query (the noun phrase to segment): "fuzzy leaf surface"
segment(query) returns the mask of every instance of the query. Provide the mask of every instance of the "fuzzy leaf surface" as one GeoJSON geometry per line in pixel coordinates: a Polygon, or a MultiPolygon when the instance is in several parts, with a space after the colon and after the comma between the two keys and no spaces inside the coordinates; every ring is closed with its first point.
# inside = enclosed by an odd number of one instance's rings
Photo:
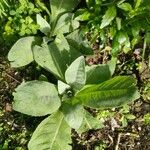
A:
{"type": "Polygon", "coordinates": [[[66,91],[67,90],[71,88],[69,85],[59,80],[58,81],[58,91],[60,95],[63,95],[66,91]]]}
{"type": "Polygon", "coordinates": [[[32,46],[33,46],[36,40],[35,37],[29,36],[30,37],[25,37],[18,40],[13,46],[10,50],[8,54],[8,59],[10,62],[12,67],[21,67],[26,65],[32,62],[33,60],[32,46]]]}
{"type": "Polygon", "coordinates": [[[79,104],[73,104],[69,103],[65,102],[67,103],[63,103],[61,110],[63,112],[64,116],[64,117],[66,121],[69,125],[70,127],[74,129],[78,129],[81,125],[83,120],[83,106],[79,104]]]}
{"type": "Polygon", "coordinates": [[[68,144],[71,144],[71,129],[64,120],[64,116],[63,115],[61,112],[56,112],[56,113],[51,115],[41,122],[34,132],[30,141],[29,140],[28,149],[31,150],[71,150],[71,146],[68,144]]]}
{"type": "Polygon", "coordinates": [[[78,58],[73,62],[72,63],[67,69],[65,73],[65,78],[67,83],[71,86],[72,86],[75,91],[78,90],[80,90],[85,84],[86,80],[85,65],[85,60],[83,56],[81,56],[78,58]]]}
{"type": "Polygon", "coordinates": [[[78,30],[76,30],[72,32],[66,36],[66,38],[68,42],[71,47],[71,49],[74,49],[74,51],[77,51],[84,55],[93,55],[93,51],[91,47],[88,45],[86,41],[84,41],[84,39],[80,31],[78,30]]]}
{"type": "Polygon", "coordinates": [[[56,17],[62,13],[66,12],[70,12],[74,10],[78,4],[79,4],[80,0],[56,0],[58,1],[54,0],[51,0],[50,2],[51,8],[52,18],[54,19],[58,18],[56,17]]]}
{"type": "Polygon", "coordinates": [[[70,31],[72,16],[74,14],[70,13],[66,13],[61,16],[60,17],[57,22],[53,32],[55,32],[53,34],[55,35],[60,34],[69,33],[70,31]]]}
{"type": "Polygon", "coordinates": [[[81,101],[82,101],[83,105],[94,108],[102,108],[117,107],[129,102],[130,102],[139,98],[139,94],[137,89],[135,85],[136,83],[135,79],[131,77],[125,76],[119,76],[111,79],[100,84],[87,87],[88,88],[82,88],[84,89],[77,93],[75,97],[81,101]]]}
{"type": "Polygon", "coordinates": [[[30,82],[23,83],[19,86],[18,86],[16,90],[13,94],[14,98],[13,109],[20,112],[28,115],[37,116],[42,116],[53,113],[55,111],[59,108],[61,104],[56,87],[52,84],[44,81],[28,81],[30,82]]]}
{"type": "Polygon", "coordinates": [[[67,67],[65,63],[63,57],[62,59],[62,54],[60,50],[55,44],[56,43],[51,43],[48,45],[44,45],[43,47],[37,46],[35,46],[33,50],[34,56],[35,61],[42,67],[49,71],[58,77],[62,79],[64,78],[64,73],[67,67]]]}
{"type": "Polygon", "coordinates": [[[40,31],[46,35],[49,33],[51,28],[49,23],[43,18],[42,17],[42,16],[38,14],[36,15],[37,23],[38,24],[40,25],[40,31]]]}
{"type": "Polygon", "coordinates": [[[109,66],[104,64],[102,66],[101,64],[99,65],[86,66],[86,76],[87,76],[86,80],[86,84],[97,84],[103,82],[107,80],[111,77],[111,72],[110,74],[109,66]]]}

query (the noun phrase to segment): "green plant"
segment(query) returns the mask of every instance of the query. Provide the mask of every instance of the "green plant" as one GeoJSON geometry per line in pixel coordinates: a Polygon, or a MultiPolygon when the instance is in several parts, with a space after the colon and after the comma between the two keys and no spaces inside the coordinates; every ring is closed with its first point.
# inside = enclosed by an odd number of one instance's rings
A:
{"type": "Polygon", "coordinates": [[[140,43],[143,37],[143,33],[146,34],[148,33],[150,29],[149,26],[149,22],[150,6],[147,0],[136,0],[132,1],[126,0],[113,1],[107,0],[86,0],[87,8],[81,9],[77,11],[76,16],[76,20],[83,22],[83,29],[86,32],[90,33],[91,37],[90,39],[92,43],[98,38],[102,47],[104,47],[110,43],[112,44],[112,54],[115,55],[122,51],[126,53],[130,50],[133,49],[136,44],[140,43]],[[85,27],[84,25],[84,21],[86,25],[85,27]],[[141,23],[142,20],[142,25],[141,23]]]}
{"type": "Polygon", "coordinates": [[[145,101],[149,102],[150,100],[150,82],[149,82],[145,83],[144,87],[145,85],[142,96],[145,101]]]}
{"type": "Polygon", "coordinates": [[[150,113],[148,113],[144,115],[144,123],[148,125],[150,125],[150,113]]]}
{"type": "Polygon", "coordinates": [[[9,6],[8,0],[1,0],[0,3],[0,15],[1,19],[2,17],[7,15],[6,12],[6,10],[9,6]]]}
{"type": "Polygon", "coordinates": [[[82,55],[90,54],[93,52],[82,39],[79,30],[77,30],[78,24],[73,18],[72,10],[77,6],[78,2],[74,1],[66,0],[61,3],[62,1],[51,0],[51,12],[50,16],[51,20],[50,24],[39,15],[37,15],[37,21],[40,26],[41,33],[44,33],[44,38],[31,36],[22,38],[15,43],[8,54],[8,58],[11,62],[11,67],[22,67],[34,61],[40,66],[44,68],[54,75],[58,81],[57,86],[47,81],[28,81],[18,86],[13,94],[14,98],[13,108],[15,110],[31,116],[43,116],[51,114],[39,125],[33,134],[28,146],[29,150],[42,149],[63,149],[67,150],[71,149],[71,128],[75,129],[80,133],[92,128],[98,128],[98,123],[84,108],[84,106],[98,109],[100,108],[117,107],[123,104],[138,98],[139,94],[135,85],[136,83],[132,77],[120,76],[110,79],[114,71],[114,67],[112,64],[85,66],[85,59],[82,55]]]}
{"type": "MultiPolygon", "coordinates": [[[[99,74],[95,74],[96,71],[100,72],[100,68],[105,66],[101,65],[96,67],[90,66],[92,67],[86,66],[85,68],[85,61],[83,56],[80,56],[69,66],[65,72],[65,78],[62,80],[58,80],[57,89],[55,85],[54,85],[45,81],[31,81],[24,83],[17,87],[17,88],[13,94],[14,98],[13,108],[17,111],[21,112],[28,115],[37,116],[42,116],[52,114],[44,120],[37,128],[33,134],[28,146],[30,150],[39,148],[40,149],[58,149],[62,147],[65,149],[71,149],[71,147],[67,144],[71,144],[71,128],[78,130],[80,130],[80,126],[85,131],[86,124],[90,125],[90,120],[86,117],[88,112],[85,110],[83,106],[89,107],[97,109],[102,108],[117,107],[123,104],[136,99],[140,97],[135,86],[135,81],[132,77],[122,76],[115,77],[111,79],[108,76],[109,72],[105,72],[105,74],[108,78],[100,78],[104,76],[99,76],[99,74]],[[102,79],[95,83],[95,78],[99,78],[102,79]]],[[[106,71],[109,65],[105,65],[106,71]]]]}
{"type": "Polygon", "coordinates": [[[128,105],[124,105],[122,109],[121,108],[119,112],[121,115],[121,119],[120,120],[122,124],[123,127],[126,127],[128,125],[128,121],[132,120],[136,118],[133,114],[130,113],[130,107],[128,105]]]}
{"type": "Polygon", "coordinates": [[[79,2],[75,1],[70,2],[66,1],[60,2],[62,1],[54,2],[56,1],[51,1],[51,7],[50,24],[43,18],[38,14],[37,17],[37,23],[38,23],[40,27],[40,31],[43,33],[43,37],[33,36],[25,37],[18,40],[14,45],[9,52],[8,57],[9,61],[11,61],[12,68],[13,67],[21,67],[26,65],[32,62],[32,61],[36,61],[40,66],[46,69],[55,75],[57,78],[64,79],[64,73],[65,71],[72,61],[83,54],[85,55],[89,54],[93,54],[93,52],[91,48],[82,40],[82,36],[80,32],[77,28],[78,28],[78,22],[73,20],[73,13],[71,13],[73,9],[73,7],[75,8],[79,2]],[[61,8],[60,9],[60,4],[61,4],[61,8]]]}
{"type": "Polygon", "coordinates": [[[15,2],[14,2],[13,6],[10,7],[7,12],[7,20],[6,18],[3,22],[5,23],[3,29],[3,38],[8,41],[14,42],[18,37],[28,35],[36,34],[39,27],[36,22],[35,19],[36,14],[42,11],[37,5],[33,3],[28,0],[19,0],[15,2]]]}

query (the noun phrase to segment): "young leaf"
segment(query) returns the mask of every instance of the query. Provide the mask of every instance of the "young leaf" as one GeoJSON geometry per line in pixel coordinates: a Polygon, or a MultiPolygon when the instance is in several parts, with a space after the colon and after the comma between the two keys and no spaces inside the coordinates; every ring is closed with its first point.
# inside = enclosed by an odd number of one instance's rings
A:
{"type": "Polygon", "coordinates": [[[68,144],[71,144],[71,129],[66,123],[64,120],[64,117],[62,113],[60,112],[55,112],[57,113],[53,114],[45,119],[45,120],[41,122],[34,132],[30,141],[29,140],[28,149],[31,150],[60,150],[62,149],[67,150],[71,150],[71,146],[68,144]]]}
{"type": "Polygon", "coordinates": [[[14,67],[21,67],[26,65],[32,62],[33,60],[32,46],[33,46],[36,40],[35,37],[29,36],[31,37],[25,37],[18,40],[13,46],[10,50],[8,54],[8,59],[11,63],[11,66],[14,67]]]}
{"type": "Polygon", "coordinates": [[[62,79],[64,79],[64,73],[67,67],[64,61],[64,57],[63,59],[62,56],[60,49],[58,49],[58,47],[54,44],[56,43],[51,43],[48,45],[44,45],[43,47],[37,46],[35,46],[33,50],[34,56],[35,61],[42,67],[53,73],[53,74],[62,79]]]}
{"type": "Polygon", "coordinates": [[[117,61],[117,57],[112,57],[110,61],[108,63],[109,68],[111,75],[111,77],[114,73],[116,68],[117,61]]]}
{"type": "Polygon", "coordinates": [[[86,66],[86,76],[87,76],[86,80],[86,84],[97,84],[103,82],[107,80],[111,77],[111,72],[110,74],[109,66],[104,64],[105,65],[98,65],[86,66]]]}
{"type": "Polygon", "coordinates": [[[62,104],[61,111],[63,112],[65,121],[68,123],[71,128],[77,129],[81,126],[83,119],[83,106],[79,104],[72,104],[68,102],[69,103],[65,102],[62,104]]]}
{"type": "Polygon", "coordinates": [[[67,83],[71,86],[72,86],[75,91],[80,90],[85,84],[86,80],[85,65],[85,60],[83,56],[81,56],[78,58],[73,62],[72,63],[67,69],[65,73],[65,78],[67,83]]]}
{"type": "Polygon", "coordinates": [[[65,50],[69,52],[70,48],[69,44],[67,40],[63,34],[58,34],[55,39],[55,41],[54,41],[57,46],[58,47],[60,51],[64,51],[65,50]]]}
{"type": "Polygon", "coordinates": [[[66,64],[66,66],[68,66],[77,58],[82,55],[78,50],[73,47],[70,46],[68,42],[68,41],[63,34],[58,34],[56,37],[54,42],[57,47],[59,50],[61,54],[61,56],[63,60],[64,64],[66,64]]]}
{"type": "Polygon", "coordinates": [[[120,106],[128,102],[138,99],[140,95],[139,94],[135,85],[135,79],[131,77],[123,76],[119,76],[104,82],[98,85],[88,86],[90,87],[84,88],[84,89],[77,93],[75,97],[80,101],[82,101],[83,105],[94,108],[101,108],[116,107],[120,106]]]}
{"type": "Polygon", "coordinates": [[[66,12],[70,12],[74,10],[77,5],[79,4],[80,0],[56,0],[58,1],[54,0],[51,0],[50,2],[51,8],[52,18],[53,20],[57,18],[59,14],[60,15],[62,13],[66,12]]]}
{"type": "Polygon", "coordinates": [[[86,43],[88,42],[85,42],[81,33],[79,30],[76,30],[70,33],[70,34],[66,36],[66,38],[72,50],[73,48],[75,52],[76,51],[81,54],[86,55],[93,55],[93,51],[91,47],[86,43]]]}
{"type": "Polygon", "coordinates": [[[122,26],[121,25],[121,20],[122,22],[121,18],[117,17],[116,18],[116,22],[118,31],[119,29],[120,31],[122,26]]]}
{"type": "Polygon", "coordinates": [[[49,33],[51,28],[49,23],[43,18],[42,19],[41,15],[38,14],[36,15],[37,23],[38,24],[40,25],[40,31],[46,35],[49,33]]]}
{"type": "Polygon", "coordinates": [[[81,21],[85,21],[89,20],[91,15],[89,11],[86,9],[80,9],[76,11],[76,15],[74,15],[78,17],[75,17],[75,20],[81,21]]]}
{"type": "Polygon", "coordinates": [[[124,50],[123,48],[124,52],[126,52],[130,50],[130,44],[128,34],[124,31],[119,31],[115,36],[113,42],[112,50],[112,54],[115,56],[121,49],[124,45],[124,48],[127,48],[124,50]]]}
{"type": "Polygon", "coordinates": [[[102,29],[110,24],[112,20],[116,17],[116,7],[115,6],[111,6],[111,8],[110,6],[103,17],[102,22],[100,28],[102,29]]]}
{"type": "Polygon", "coordinates": [[[143,1],[141,0],[136,0],[135,3],[135,8],[138,8],[141,4],[143,1]]]}
{"type": "Polygon", "coordinates": [[[72,17],[73,14],[71,13],[66,13],[62,15],[58,20],[54,29],[53,34],[54,35],[68,33],[70,32],[70,28],[72,17]]]}
{"type": "Polygon", "coordinates": [[[50,83],[43,81],[28,81],[30,82],[22,83],[21,85],[17,87],[15,92],[13,94],[14,98],[13,109],[17,111],[21,112],[28,115],[37,116],[42,116],[53,113],[54,112],[59,108],[61,104],[60,99],[58,95],[57,91],[54,85],[50,83]]]}
{"type": "Polygon", "coordinates": [[[81,127],[76,131],[80,134],[87,131],[87,130],[94,129],[99,129],[103,127],[104,125],[97,119],[93,117],[90,113],[85,110],[84,112],[84,116],[82,125],[81,126],[81,127]]]}
{"type": "Polygon", "coordinates": [[[123,10],[128,12],[132,11],[132,7],[131,4],[127,3],[123,3],[117,6],[119,7],[119,8],[123,10]]]}
{"type": "Polygon", "coordinates": [[[65,83],[59,80],[58,81],[58,91],[60,95],[63,95],[64,94],[66,90],[70,89],[71,87],[65,83]]]}

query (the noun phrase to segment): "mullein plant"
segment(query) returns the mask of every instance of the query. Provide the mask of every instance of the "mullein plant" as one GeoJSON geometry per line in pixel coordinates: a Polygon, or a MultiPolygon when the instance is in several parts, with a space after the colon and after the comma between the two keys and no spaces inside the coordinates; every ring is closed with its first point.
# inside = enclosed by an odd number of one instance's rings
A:
{"type": "Polygon", "coordinates": [[[64,79],[58,79],[57,85],[52,84],[47,81],[39,81],[37,80],[24,82],[18,86],[13,94],[14,98],[13,109],[17,111],[28,115],[35,116],[41,116],[50,115],[40,123],[33,134],[28,144],[28,150],[34,150],[38,149],[42,150],[46,149],[51,150],[57,150],[62,148],[66,150],[71,150],[71,128],[75,129],[79,134],[93,128],[99,129],[100,123],[84,108],[103,109],[122,106],[126,103],[133,101],[139,98],[139,94],[136,85],[136,81],[133,77],[127,76],[117,76],[111,79],[111,74],[110,70],[109,65],[97,65],[91,66],[85,65],[85,59],[82,55],[72,62],[65,72],[64,79]]]}

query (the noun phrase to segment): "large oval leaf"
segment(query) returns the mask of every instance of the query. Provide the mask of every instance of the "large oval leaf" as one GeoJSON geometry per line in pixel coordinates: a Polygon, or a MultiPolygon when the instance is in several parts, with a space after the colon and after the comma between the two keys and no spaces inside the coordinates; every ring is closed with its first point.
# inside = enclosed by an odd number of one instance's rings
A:
{"type": "Polygon", "coordinates": [[[37,40],[36,38],[31,36],[32,37],[25,37],[18,40],[13,46],[10,50],[8,54],[8,59],[11,63],[11,66],[14,67],[21,67],[26,65],[32,62],[33,61],[33,57],[32,48],[34,45],[36,40],[37,40]]]}
{"type": "Polygon", "coordinates": [[[64,117],[62,113],[60,112],[58,112],[54,114],[47,118],[43,121],[40,124],[36,129],[32,136],[32,137],[28,145],[29,150],[71,150],[71,146],[68,144],[71,144],[71,129],[66,123],[64,120],[64,117]]]}
{"type": "Polygon", "coordinates": [[[70,101],[70,103],[65,102],[62,104],[61,111],[63,112],[64,116],[64,118],[71,128],[77,129],[81,126],[83,119],[83,110],[84,110],[82,105],[78,104],[72,104],[70,101]]]}
{"type": "Polygon", "coordinates": [[[64,77],[65,71],[67,67],[64,60],[63,60],[62,56],[61,51],[54,43],[50,43],[49,45],[44,45],[43,47],[37,46],[35,46],[33,50],[34,56],[35,61],[42,67],[53,73],[53,74],[62,79],[64,79],[64,77]]]}
{"type": "Polygon", "coordinates": [[[85,84],[86,80],[85,65],[85,60],[83,56],[81,56],[78,58],[73,62],[72,63],[67,69],[65,73],[65,78],[67,83],[72,86],[75,91],[78,90],[80,90],[85,84]]]}
{"type": "Polygon", "coordinates": [[[70,46],[74,49],[79,52],[83,55],[93,55],[93,51],[91,47],[87,44],[89,42],[84,41],[84,40],[83,36],[84,37],[81,32],[80,30],[76,30],[72,32],[66,36],[66,38],[70,46]]]}
{"type": "Polygon", "coordinates": [[[51,0],[50,2],[51,6],[52,20],[56,19],[58,16],[59,15],[62,13],[66,12],[73,11],[78,4],[79,4],[80,0],[51,0]]]}
{"type": "Polygon", "coordinates": [[[107,80],[111,77],[111,72],[110,74],[109,66],[105,64],[100,64],[98,65],[86,66],[86,73],[87,77],[86,80],[86,84],[97,84],[103,82],[107,80]]]}
{"type": "Polygon", "coordinates": [[[50,83],[43,81],[32,81],[24,83],[23,83],[19,86],[17,88],[15,93],[13,93],[14,98],[13,109],[20,112],[28,115],[37,116],[42,116],[53,113],[55,111],[59,108],[61,104],[60,99],[58,95],[57,91],[54,85],[50,83]]]}
{"type": "Polygon", "coordinates": [[[119,76],[114,78],[97,85],[90,86],[86,88],[85,88],[78,93],[77,92],[76,98],[80,100],[86,106],[94,108],[101,108],[116,107],[124,104],[133,100],[135,100],[139,98],[139,94],[135,85],[135,79],[131,77],[121,76],[119,76]]]}
{"type": "Polygon", "coordinates": [[[116,16],[116,7],[114,6],[110,6],[103,17],[102,22],[100,27],[101,29],[109,25],[116,16]]]}
{"type": "Polygon", "coordinates": [[[71,13],[66,13],[64,14],[58,19],[54,29],[53,34],[56,35],[60,34],[69,33],[70,31],[71,26],[71,22],[73,14],[71,13]]]}

